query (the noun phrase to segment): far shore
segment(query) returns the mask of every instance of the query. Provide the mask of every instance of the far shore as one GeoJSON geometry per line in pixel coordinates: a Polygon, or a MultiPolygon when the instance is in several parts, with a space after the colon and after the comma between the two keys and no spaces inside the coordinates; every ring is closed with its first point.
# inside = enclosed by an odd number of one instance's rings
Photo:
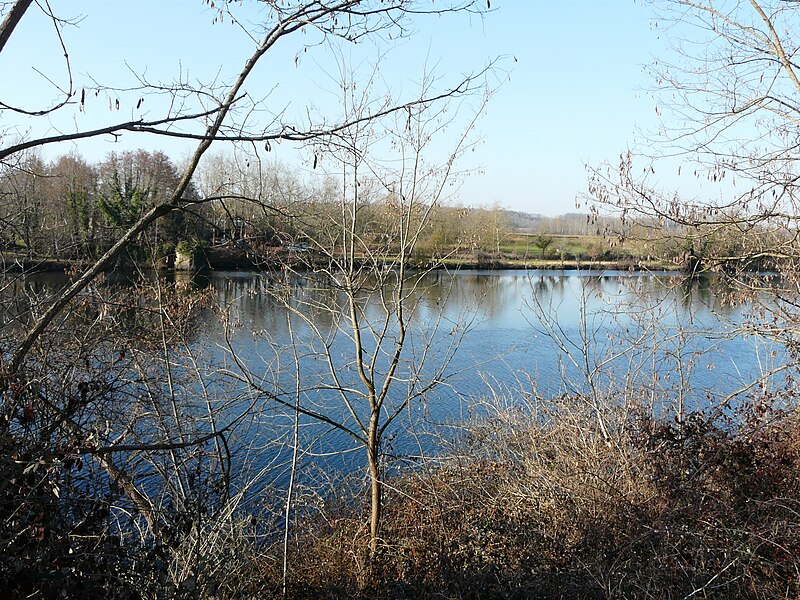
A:
{"type": "MultiPolygon", "coordinates": [[[[419,260],[411,261],[412,268],[436,269],[507,270],[598,270],[676,272],[683,270],[680,265],[656,261],[616,260],[589,260],[505,259],[475,260],[456,258],[449,258],[441,260],[419,260]]],[[[82,259],[32,258],[11,255],[0,253],[0,267],[4,272],[25,273],[64,272],[69,273],[79,273],[92,265],[93,261],[82,259]]],[[[229,256],[219,261],[211,257],[200,270],[222,271],[227,270],[277,270],[287,265],[296,270],[313,270],[313,264],[305,264],[301,261],[290,257],[275,257],[264,261],[248,259],[232,260],[229,256]]],[[[117,262],[110,267],[108,271],[129,268],[133,268],[134,264],[117,262]]],[[[176,269],[165,267],[161,271],[170,272],[176,269]]]]}

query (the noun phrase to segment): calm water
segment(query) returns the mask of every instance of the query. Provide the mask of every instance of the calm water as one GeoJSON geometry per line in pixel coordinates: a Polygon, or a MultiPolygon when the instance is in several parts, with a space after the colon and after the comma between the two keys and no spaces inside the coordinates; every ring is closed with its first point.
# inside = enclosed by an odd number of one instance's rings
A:
{"type": "MultiPolygon", "coordinates": [[[[602,393],[617,391],[624,401],[641,402],[659,412],[707,408],[787,359],[778,346],[750,335],[731,337],[729,331],[749,321],[751,305],[732,305],[725,300],[729,291],[714,277],[685,282],[677,275],[632,274],[627,272],[465,271],[454,273],[435,272],[425,276],[409,299],[411,319],[400,379],[390,393],[390,405],[414,398],[395,424],[391,449],[400,454],[418,454],[435,446],[430,433],[441,431],[442,424],[459,420],[487,406],[480,403],[490,397],[501,403],[522,397],[588,393],[587,372],[602,393]],[[433,378],[442,382],[419,398],[414,395],[433,378]],[[619,389],[626,382],[627,395],[619,389]]],[[[337,328],[348,324],[309,305],[336,303],[337,294],[312,277],[291,280],[290,303],[301,314],[312,314],[319,331],[313,332],[273,297],[273,281],[264,275],[232,272],[212,274],[208,283],[231,318],[226,342],[217,318],[207,320],[203,330],[204,340],[215,361],[224,361],[236,373],[247,372],[288,404],[299,394],[303,404],[353,427],[355,420],[343,407],[342,398],[331,389],[325,351],[329,349],[342,385],[357,391],[350,395],[357,415],[364,418],[363,403],[358,397],[359,379],[352,364],[353,342],[337,328]],[[296,370],[290,344],[293,335],[300,353],[296,370]]],[[[334,428],[308,425],[304,441],[319,455],[354,446],[348,436],[334,428]]],[[[364,299],[364,319],[377,327],[384,321],[380,304],[373,297],[364,299]]],[[[288,425],[290,418],[277,408],[273,420],[263,420],[253,431],[288,425]]],[[[365,328],[366,346],[371,338],[365,328]]]]}
{"type": "MultiPolygon", "coordinates": [[[[713,277],[686,282],[678,275],[633,274],[625,272],[497,271],[462,271],[454,273],[434,272],[424,278],[409,303],[412,309],[409,349],[417,354],[405,356],[412,363],[427,343],[436,350],[426,357],[430,371],[435,371],[451,338],[458,337],[459,345],[449,365],[452,388],[437,399],[443,413],[452,413],[459,399],[485,395],[488,382],[496,389],[516,389],[521,381],[545,397],[580,387],[580,371],[566,366],[572,363],[554,336],[580,361],[595,365],[634,339],[640,349],[625,357],[659,354],[694,359],[691,382],[700,388],[713,387],[718,393],[736,388],[779,361],[775,347],[752,336],[729,339],[726,333],[749,319],[750,305],[732,306],[724,300],[728,290],[713,277]]],[[[249,273],[214,273],[209,280],[221,305],[227,307],[236,326],[232,334],[234,350],[245,357],[264,356],[267,342],[274,349],[289,342],[288,310],[268,293],[272,282],[265,276],[249,273]]],[[[315,297],[321,284],[310,278],[293,280],[293,297],[315,297]]],[[[203,334],[220,344],[221,331],[216,320],[207,321],[203,334]]],[[[326,335],[335,324],[325,312],[314,317],[326,335]]],[[[367,321],[382,323],[381,311],[375,305],[366,311],[367,321]]],[[[351,346],[337,337],[334,347],[344,361],[351,346]]],[[[307,340],[310,333],[300,325],[295,325],[295,335],[307,340]]],[[[671,368],[662,355],[661,369],[671,368]]]]}
{"type": "MultiPolygon", "coordinates": [[[[730,305],[725,287],[713,277],[684,282],[680,276],[619,272],[505,271],[461,271],[456,273],[434,272],[423,277],[408,298],[409,333],[386,406],[401,407],[386,448],[399,454],[419,454],[435,447],[434,436],[444,423],[457,421],[486,406],[478,404],[487,398],[514,399],[591,392],[590,380],[605,395],[640,402],[662,412],[706,408],[787,359],[778,345],[748,335],[731,337],[728,332],[748,322],[751,305],[730,305]]],[[[325,308],[342,302],[341,294],[313,276],[293,278],[286,287],[263,273],[219,272],[182,282],[212,290],[218,309],[203,315],[192,349],[203,378],[203,397],[218,403],[221,418],[231,420],[248,411],[230,442],[253,470],[278,465],[276,480],[283,480],[280,467],[287,459],[286,444],[292,433],[294,402],[352,429],[365,414],[361,382],[353,361],[353,345],[347,321],[325,308]],[[345,398],[352,403],[352,411],[345,410],[345,398]],[[331,366],[339,379],[334,387],[331,366]]],[[[346,470],[361,462],[360,455],[339,452],[356,446],[346,433],[303,416],[300,433],[306,465],[332,465],[346,470]]],[[[390,342],[398,331],[391,320],[384,330],[385,312],[375,289],[361,298],[363,323],[362,336],[367,353],[376,349],[375,336],[382,331],[390,342]]],[[[43,289],[58,284],[54,276],[32,278],[25,284],[43,289]]],[[[378,376],[386,374],[391,346],[374,361],[378,376]]],[[[200,397],[195,387],[186,398],[200,397]]]]}

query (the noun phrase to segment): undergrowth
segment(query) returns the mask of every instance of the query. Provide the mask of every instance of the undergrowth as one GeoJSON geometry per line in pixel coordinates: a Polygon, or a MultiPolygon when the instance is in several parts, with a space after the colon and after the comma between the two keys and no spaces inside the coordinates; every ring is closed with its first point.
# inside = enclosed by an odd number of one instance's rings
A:
{"type": "MultiPolygon", "coordinates": [[[[614,437],[606,441],[595,429],[592,415],[569,398],[547,408],[503,409],[466,426],[439,462],[392,479],[386,506],[382,552],[370,565],[359,549],[366,545],[365,517],[350,502],[332,501],[318,517],[301,529],[291,554],[289,596],[297,598],[800,598],[800,429],[795,415],[749,409],[733,423],[721,423],[699,413],[682,420],[661,421],[631,414],[614,415],[614,437]]],[[[262,574],[261,589],[279,593],[280,573],[267,567],[262,574]]]]}

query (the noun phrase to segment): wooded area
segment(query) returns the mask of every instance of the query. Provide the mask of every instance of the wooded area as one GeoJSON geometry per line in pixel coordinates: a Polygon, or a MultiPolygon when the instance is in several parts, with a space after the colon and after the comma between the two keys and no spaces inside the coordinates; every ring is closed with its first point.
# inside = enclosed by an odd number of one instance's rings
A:
{"type": "MultiPolygon", "coordinates": [[[[200,252],[204,258],[197,263],[232,268],[280,268],[288,249],[326,253],[334,250],[326,235],[339,213],[339,195],[334,177],[308,178],[281,164],[244,166],[232,156],[219,155],[209,157],[200,167],[184,196],[188,208],[170,213],[131,241],[117,261],[120,267],[154,269],[174,268],[176,251],[200,252]]],[[[1,175],[0,182],[0,219],[3,224],[0,252],[8,267],[31,271],[89,263],[104,254],[146,211],[166,201],[179,178],[177,166],[163,153],[142,151],[113,153],[96,166],[72,154],[47,162],[33,155],[1,175]]],[[[621,245],[607,236],[617,223],[613,219],[600,223],[580,213],[553,218],[515,213],[499,208],[464,208],[441,202],[422,202],[428,211],[415,248],[414,262],[421,265],[439,263],[522,267],[533,266],[535,260],[549,260],[556,267],[588,265],[617,260],[620,266],[680,267],[687,243],[676,231],[672,242],[652,246],[648,260],[642,244],[621,245]]],[[[358,236],[374,251],[389,238],[396,198],[377,181],[368,182],[377,189],[359,206],[358,236]]]]}

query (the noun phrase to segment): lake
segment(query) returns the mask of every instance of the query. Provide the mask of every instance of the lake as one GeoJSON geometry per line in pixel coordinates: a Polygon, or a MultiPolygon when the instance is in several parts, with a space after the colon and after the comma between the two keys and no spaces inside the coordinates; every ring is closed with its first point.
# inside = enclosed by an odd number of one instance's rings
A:
{"type": "MultiPolygon", "coordinates": [[[[408,299],[411,315],[403,365],[388,404],[400,404],[413,397],[395,425],[390,449],[397,454],[425,454],[435,445],[434,437],[448,425],[490,408],[491,404],[507,405],[526,398],[598,393],[620,403],[647,407],[657,413],[681,413],[712,407],[723,401],[730,410],[742,396],[727,397],[788,360],[780,345],[751,334],[732,335],[752,320],[753,304],[730,302],[730,290],[716,276],[686,280],[680,274],[574,271],[434,271],[424,276],[408,299]],[[426,383],[434,379],[440,384],[417,396],[426,383]]],[[[337,365],[341,386],[351,388],[355,413],[365,417],[358,395],[359,381],[347,325],[319,307],[340,301],[315,276],[295,276],[289,283],[290,307],[301,314],[314,313],[315,333],[274,296],[275,279],[260,273],[216,272],[200,283],[213,289],[218,304],[226,309],[230,324],[225,335],[217,317],[207,319],[201,333],[213,361],[238,374],[245,370],[288,405],[300,393],[301,402],[352,427],[355,421],[343,406],[342,397],[332,389],[326,355],[337,365]],[[299,347],[297,367],[291,352],[299,347]]],[[[305,419],[305,442],[311,455],[336,455],[335,465],[344,464],[339,451],[355,447],[348,435],[329,427],[314,426],[305,419]]],[[[288,439],[276,433],[291,421],[285,410],[269,409],[268,402],[258,410],[263,417],[247,437],[288,439]]],[[[382,306],[373,296],[364,299],[364,321],[383,324],[382,306]]]]}
{"type": "MultiPolygon", "coordinates": [[[[433,271],[421,277],[407,297],[408,334],[387,399],[387,415],[397,408],[397,418],[384,441],[386,451],[401,456],[417,456],[435,451],[439,434],[471,415],[535,398],[586,396],[665,414],[679,414],[724,404],[731,411],[742,396],[734,393],[788,360],[781,345],[748,333],[736,335],[753,317],[757,304],[731,302],[731,290],[716,276],[686,280],[679,274],[576,271],[467,271],[433,271]]],[[[203,429],[209,405],[215,408],[219,424],[237,423],[228,440],[232,451],[251,473],[268,472],[267,482],[283,485],[294,423],[294,403],[329,421],[328,425],[303,415],[298,423],[304,463],[310,469],[351,471],[363,462],[352,437],[332,422],[357,430],[357,422],[366,418],[363,386],[354,358],[353,333],[339,311],[343,294],[314,274],[282,277],[252,272],[218,272],[197,276],[175,274],[178,283],[208,290],[217,308],[203,313],[188,348],[192,359],[177,349],[172,350],[174,385],[185,380],[183,419],[195,419],[203,429]]],[[[376,350],[374,365],[378,384],[388,371],[398,330],[391,317],[387,323],[379,287],[367,281],[360,299],[363,348],[369,357],[376,350]]],[[[26,278],[25,286],[40,293],[64,283],[64,277],[50,274],[26,278]]]]}
{"type": "MultiPolygon", "coordinates": [[[[556,324],[567,345],[579,355],[585,348],[596,362],[614,346],[644,335],[638,343],[650,351],[660,344],[665,355],[680,353],[680,343],[690,344],[688,351],[698,361],[702,352],[709,356],[693,367],[692,383],[702,387],[713,386],[720,391],[743,384],[775,362],[775,357],[766,361],[764,352],[773,353],[777,348],[752,336],[730,340],[730,331],[744,324],[750,316],[750,304],[733,305],[725,299],[730,290],[714,276],[685,281],[680,274],[573,271],[462,271],[451,273],[437,271],[427,274],[409,300],[413,307],[410,330],[427,340],[434,325],[438,325],[436,341],[456,329],[462,337],[450,370],[459,373],[453,393],[462,398],[483,394],[487,378],[502,388],[514,388],[520,380],[535,382],[539,392],[545,396],[566,392],[563,369],[568,360],[544,323],[556,324]]],[[[273,346],[288,342],[287,308],[273,299],[269,289],[273,281],[266,275],[237,272],[216,272],[205,282],[214,289],[219,305],[227,307],[237,326],[234,338],[238,351],[246,355],[259,352],[259,338],[267,336],[273,346]]],[[[295,293],[306,294],[317,285],[312,278],[296,277],[292,283],[295,293]]],[[[218,321],[209,319],[204,326],[204,335],[219,342],[218,321]]],[[[332,326],[328,318],[322,328],[332,326]]]]}

